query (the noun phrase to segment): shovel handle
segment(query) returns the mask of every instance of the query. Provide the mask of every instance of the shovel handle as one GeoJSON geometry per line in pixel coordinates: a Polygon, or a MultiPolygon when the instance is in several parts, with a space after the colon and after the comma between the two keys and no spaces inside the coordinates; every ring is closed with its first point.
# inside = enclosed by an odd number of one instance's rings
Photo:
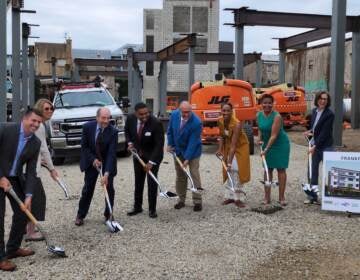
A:
{"type": "Polygon", "coordinates": [[[21,209],[27,216],[31,221],[33,224],[38,225],[38,221],[36,219],[32,214],[26,207],[25,205],[17,195],[13,189],[12,187],[11,187],[8,192],[14,199],[17,202],[21,209]]]}

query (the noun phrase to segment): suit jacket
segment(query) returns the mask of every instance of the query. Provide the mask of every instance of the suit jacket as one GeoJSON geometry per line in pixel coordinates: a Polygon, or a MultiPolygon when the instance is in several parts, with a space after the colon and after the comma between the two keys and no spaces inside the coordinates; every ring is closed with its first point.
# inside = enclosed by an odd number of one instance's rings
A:
{"type": "MultiPolygon", "coordinates": [[[[27,142],[18,160],[16,170],[16,175],[20,180],[20,184],[25,194],[33,194],[35,186],[37,185],[36,172],[37,162],[41,144],[41,142],[34,134],[27,142]],[[26,171],[24,175],[23,171],[23,167],[26,163],[26,171]]],[[[0,128],[0,177],[9,177],[16,154],[20,132],[20,124],[10,123],[1,123],[0,128]]]]}
{"type": "MultiPolygon", "coordinates": [[[[315,128],[313,132],[315,143],[316,149],[322,151],[326,148],[331,147],[333,144],[333,129],[334,113],[328,108],[326,108],[322,113],[315,128]]],[[[311,128],[312,128],[316,118],[317,112],[316,113],[317,108],[314,108],[312,112],[311,124],[311,128]]]]}
{"type": "MultiPolygon", "coordinates": [[[[103,140],[101,144],[101,150],[103,169],[103,173],[108,172],[110,176],[115,176],[117,173],[117,164],[116,151],[118,135],[118,132],[111,124],[104,129],[103,134],[103,140]]],[[[97,125],[97,121],[90,121],[85,123],[83,127],[81,143],[81,151],[80,168],[82,172],[87,170],[93,166],[93,161],[97,158],[96,153],[96,143],[95,138],[97,125]]]]}
{"type": "Polygon", "coordinates": [[[180,131],[181,117],[180,110],[174,110],[171,115],[167,132],[167,137],[168,145],[174,147],[177,155],[182,157],[186,160],[191,160],[200,157],[202,150],[201,136],[202,128],[202,124],[199,118],[193,113],[191,115],[189,119],[180,131]]]}
{"type": "Polygon", "coordinates": [[[138,136],[137,127],[138,119],[134,114],[130,114],[127,118],[125,126],[125,134],[127,143],[131,142],[140,154],[145,161],[151,161],[157,164],[160,164],[163,158],[164,151],[164,132],[163,127],[161,123],[158,119],[151,115],[144,125],[140,139],[138,136]]]}

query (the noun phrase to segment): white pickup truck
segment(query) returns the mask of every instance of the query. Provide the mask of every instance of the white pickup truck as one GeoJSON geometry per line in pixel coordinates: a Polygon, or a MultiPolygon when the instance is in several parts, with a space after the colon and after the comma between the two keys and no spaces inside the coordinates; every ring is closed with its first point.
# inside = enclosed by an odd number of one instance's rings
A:
{"type": "Polygon", "coordinates": [[[96,111],[101,107],[107,107],[111,113],[111,124],[117,128],[118,132],[118,141],[117,152],[126,154],[124,127],[125,123],[125,117],[122,111],[116,103],[114,99],[104,85],[100,83],[75,83],[73,84],[64,84],[55,94],[53,104],[55,109],[52,117],[47,124],[50,148],[54,162],[54,164],[62,164],[65,158],[77,156],[80,154],[82,129],[84,123],[96,119],[96,111]]]}

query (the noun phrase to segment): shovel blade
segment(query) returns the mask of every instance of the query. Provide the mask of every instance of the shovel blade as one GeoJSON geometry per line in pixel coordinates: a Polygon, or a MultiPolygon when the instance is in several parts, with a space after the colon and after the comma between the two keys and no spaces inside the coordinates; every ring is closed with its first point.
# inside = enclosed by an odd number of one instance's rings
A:
{"type": "Polygon", "coordinates": [[[123,231],[123,229],[121,225],[117,222],[109,220],[108,221],[107,219],[106,224],[110,232],[115,233],[120,232],[118,231],[123,231]]]}
{"type": "Polygon", "coordinates": [[[57,256],[65,258],[66,257],[68,256],[65,254],[65,250],[62,248],[57,246],[51,245],[47,247],[48,251],[53,254],[57,256]]]}

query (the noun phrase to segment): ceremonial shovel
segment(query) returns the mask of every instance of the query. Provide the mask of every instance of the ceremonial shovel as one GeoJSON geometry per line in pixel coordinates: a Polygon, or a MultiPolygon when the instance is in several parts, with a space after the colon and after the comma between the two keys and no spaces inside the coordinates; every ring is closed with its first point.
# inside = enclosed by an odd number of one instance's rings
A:
{"type": "Polygon", "coordinates": [[[21,209],[27,216],[30,220],[38,229],[42,234],[44,238],[46,245],[48,251],[53,254],[60,257],[67,257],[63,248],[57,246],[51,245],[48,244],[47,235],[45,231],[40,225],[39,223],[31,213],[26,207],[24,203],[22,202],[15,192],[12,187],[11,187],[9,191],[8,192],[15,200],[17,202],[21,209]]]}
{"type": "Polygon", "coordinates": [[[177,162],[183,171],[189,179],[191,183],[192,187],[190,188],[188,188],[191,192],[198,193],[204,189],[200,188],[196,188],[194,184],[193,180],[190,173],[183,165],[183,164],[179,158],[180,157],[177,157],[176,153],[172,151],[173,152],[169,152],[173,155],[174,158],[177,162]]]}
{"type": "MultiPolygon", "coordinates": [[[[270,181],[269,172],[266,160],[265,155],[262,155],[261,157],[263,166],[265,171],[266,177],[266,178],[265,182],[261,181],[264,185],[266,187],[270,187],[272,186],[272,182],[270,181]]],[[[260,150],[261,154],[263,152],[262,145],[260,145],[260,150]]]]}
{"type": "MultiPolygon", "coordinates": [[[[105,193],[105,198],[109,211],[110,215],[109,219],[105,222],[110,232],[115,233],[125,230],[123,228],[118,222],[114,221],[113,213],[109,197],[107,190],[107,186],[105,185],[103,185],[104,195],[105,193]]],[[[102,172],[100,169],[101,168],[97,168],[101,181],[103,177],[102,172]]]]}
{"type": "MultiPolygon", "coordinates": [[[[57,177],[55,179],[56,182],[64,192],[65,196],[65,199],[68,200],[76,199],[79,197],[74,195],[70,196],[69,194],[67,185],[61,178],[57,177]]],[[[50,170],[48,166],[46,164],[42,163],[41,165],[47,169],[50,173],[50,170]]]]}
{"type": "MultiPolygon", "coordinates": [[[[160,194],[161,197],[170,198],[176,198],[177,196],[178,195],[170,191],[164,191],[160,183],[157,179],[156,177],[150,169],[148,172],[148,173],[151,177],[157,184],[159,188],[160,194]]],[[[132,154],[139,162],[144,168],[146,165],[142,159],[141,159],[136,150],[137,149],[132,149],[130,150],[132,154]]]]}
{"type": "MultiPolygon", "coordinates": [[[[224,158],[222,154],[218,154],[218,152],[216,155],[217,157],[221,162],[225,171],[226,171],[228,179],[230,183],[230,187],[228,184],[225,184],[226,188],[227,188],[234,193],[235,193],[235,187],[234,182],[232,178],[231,173],[230,174],[229,169],[226,164],[224,160],[224,158]]],[[[242,193],[245,195],[247,194],[243,191],[239,191],[242,193]]]]}
{"type": "MultiPolygon", "coordinates": [[[[311,185],[312,171],[312,154],[310,153],[308,153],[308,183],[303,183],[302,186],[303,189],[306,194],[312,198],[312,200],[316,201],[318,200],[319,190],[317,186],[313,186],[311,185]]],[[[311,139],[307,136],[305,136],[306,139],[308,143],[308,147],[310,150],[311,146],[311,139]]]]}

